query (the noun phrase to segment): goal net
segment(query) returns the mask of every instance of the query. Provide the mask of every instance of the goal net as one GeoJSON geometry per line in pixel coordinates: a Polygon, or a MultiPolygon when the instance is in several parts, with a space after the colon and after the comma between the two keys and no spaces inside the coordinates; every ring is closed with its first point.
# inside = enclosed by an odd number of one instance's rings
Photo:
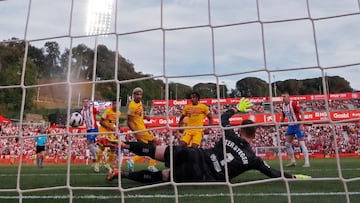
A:
{"type": "MultiPolygon", "coordinates": [[[[91,201],[128,202],[314,202],[357,202],[360,198],[359,174],[360,118],[359,83],[360,57],[360,2],[356,0],[272,0],[221,1],[199,0],[149,0],[84,0],[80,1],[68,0],[55,1],[43,0],[16,1],[2,0],[0,4],[0,111],[5,120],[1,120],[0,153],[0,202],[87,202],[91,201]],[[177,119],[190,91],[197,90],[203,99],[207,98],[216,121],[201,147],[208,147],[222,137],[223,128],[219,122],[221,112],[242,97],[249,97],[256,104],[252,112],[241,119],[248,118],[254,120],[261,130],[257,136],[254,148],[257,154],[273,167],[286,172],[312,175],[312,180],[293,180],[283,178],[270,179],[255,171],[249,171],[232,180],[213,183],[178,183],[173,181],[149,185],[123,179],[106,183],[106,171],[103,167],[96,174],[91,167],[91,158],[85,142],[86,130],[68,126],[68,119],[73,111],[81,110],[83,98],[87,98],[103,110],[108,107],[109,101],[116,100],[121,104],[118,109],[122,114],[116,131],[122,139],[131,139],[131,133],[126,125],[126,108],[135,87],[144,89],[143,102],[147,114],[151,114],[153,120],[145,122],[163,144],[178,144],[177,119]],[[288,159],[284,143],[284,123],[280,123],[279,107],[282,93],[287,91],[299,101],[307,113],[305,119],[307,143],[313,147],[310,151],[310,168],[302,168],[299,164],[292,168],[285,168],[288,159]],[[46,151],[43,169],[36,166],[35,139],[43,128],[48,129],[46,151]],[[323,156],[317,157],[316,152],[321,152],[323,156]],[[156,101],[163,104],[155,106],[156,101]]],[[[115,166],[126,170],[125,162],[132,154],[126,151],[120,151],[115,166]]],[[[303,162],[300,146],[296,144],[295,149],[299,163],[303,162]]],[[[147,163],[135,163],[135,169],[147,168],[147,163]]],[[[165,167],[160,163],[156,163],[159,169],[165,167]]],[[[234,130],[240,125],[234,121],[234,130]]]]}

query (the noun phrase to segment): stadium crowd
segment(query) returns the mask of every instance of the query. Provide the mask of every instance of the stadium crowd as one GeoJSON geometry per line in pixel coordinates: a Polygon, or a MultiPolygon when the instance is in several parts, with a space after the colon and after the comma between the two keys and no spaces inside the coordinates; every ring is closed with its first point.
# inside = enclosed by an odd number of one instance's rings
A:
{"type": "MultiPolygon", "coordinates": [[[[355,110],[360,109],[360,99],[342,99],[340,100],[329,100],[328,104],[329,106],[329,111],[348,110],[355,110]]],[[[321,100],[307,101],[299,101],[299,102],[305,112],[323,112],[327,110],[325,100],[321,100]]],[[[271,113],[270,107],[270,103],[254,102],[253,104],[252,111],[255,113],[271,113]]],[[[221,113],[227,108],[235,106],[237,104],[226,104],[220,106],[220,111],[217,104],[211,104],[213,105],[208,105],[212,113],[215,114],[221,113]]],[[[150,114],[154,116],[166,116],[166,110],[165,106],[152,106],[150,114]]],[[[185,105],[174,105],[169,107],[169,116],[180,116],[182,109],[185,105]]],[[[275,113],[281,113],[281,102],[273,102],[275,113]]]]}
{"type": "MultiPolygon", "coordinates": [[[[310,154],[314,153],[327,154],[334,154],[337,146],[340,153],[356,153],[360,154],[360,121],[355,122],[339,123],[334,125],[324,124],[320,124],[306,125],[305,131],[306,137],[306,141],[310,154]],[[336,146],[334,140],[336,136],[336,146]]],[[[35,138],[39,133],[40,126],[36,125],[24,125],[19,127],[17,123],[5,123],[0,123],[0,158],[4,158],[9,155],[18,157],[21,154],[28,158],[34,158],[35,154],[35,138]],[[23,146],[19,139],[21,132],[24,138],[23,146]]],[[[73,159],[84,159],[86,155],[86,149],[85,134],[79,133],[69,133],[66,128],[56,127],[47,127],[47,133],[49,138],[46,147],[46,153],[48,157],[59,159],[66,159],[70,153],[73,159]],[[71,139],[71,149],[69,149],[69,142],[71,139]]],[[[278,126],[278,129],[273,126],[262,126],[258,128],[256,135],[256,140],[253,147],[258,148],[274,147],[278,144],[284,146],[286,126],[278,126]],[[279,136],[279,141],[276,140],[279,136]]],[[[337,111],[356,110],[360,109],[360,99],[347,99],[329,100],[328,105],[330,111],[337,111]]],[[[153,130],[153,132],[156,136],[159,144],[169,144],[170,136],[174,136],[174,144],[179,144],[179,140],[181,135],[178,131],[164,128],[153,130]]],[[[325,100],[304,100],[299,102],[305,112],[323,112],[327,110],[325,100]]],[[[222,136],[221,128],[211,128],[204,135],[201,147],[206,148],[212,147],[217,140],[222,136]]],[[[254,114],[259,113],[270,113],[270,103],[254,102],[252,109],[254,114]]],[[[221,113],[228,108],[236,104],[225,104],[220,106],[215,104],[208,105],[213,115],[221,113]]],[[[152,106],[148,113],[153,117],[165,116],[165,106],[152,106]]],[[[176,105],[169,106],[168,116],[179,117],[184,105],[176,105]]],[[[281,102],[273,102],[275,113],[280,113],[281,102]]],[[[295,151],[300,152],[299,143],[294,142],[295,151]]],[[[131,142],[131,136],[127,136],[125,131],[122,136],[131,142]]]]}
{"type": "MultiPolygon", "coordinates": [[[[344,123],[335,125],[333,130],[332,125],[326,124],[306,125],[306,140],[310,153],[320,153],[326,155],[335,153],[334,133],[336,135],[337,145],[340,153],[356,153],[360,154],[360,123],[344,123]]],[[[67,133],[66,128],[48,128],[48,134],[49,138],[46,146],[46,153],[47,157],[59,159],[66,159],[70,151],[72,159],[85,159],[86,149],[85,135],[80,133],[67,133]],[[69,152],[69,142],[71,139],[71,148],[69,152]]],[[[19,127],[15,124],[9,124],[1,123],[0,150],[1,158],[5,158],[6,155],[14,155],[18,157],[21,153],[28,158],[33,159],[35,155],[35,141],[34,137],[39,134],[37,126],[22,126],[22,132],[24,136],[23,148],[21,148],[21,143],[17,137],[20,132],[19,127]]],[[[274,147],[279,143],[282,147],[284,144],[284,135],[287,127],[279,127],[279,131],[273,126],[263,126],[258,128],[256,135],[256,140],[253,147],[274,147]],[[280,141],[277,143],[277,131],[279,134],[280,141]]],[[[152,130],[158,139],[158,145],[169,144],[170,136],[174,135],[174,144],[179,144],[180,133],[175,130],[163,129],[152,130]]],[[[212,147],[217,140],[222,136],[221,128],[212,128],[204,136],[201,147],[206,148],[212,147]]],[[[295,142],[294,149],[299,151],[300,147],[295,142]]],[[[131,136],[127,136],[124,132],[124,139],[131,139],[131,136]]]]}
{"type": "MultiPolygon", "coordinates": [[[[20,132],[20,130],[17,124],[9,123],[1,123],[0,150],[1,158],[3,158],[7,155],[13,155],[20,156],[22,150],[22,155],[28,158],[34,159],[36,154],[35,152],[36,148],[35,137],[39,135],[39,131],[40,127],[28,125],[22,127],[22,132],[24,136],[23,148],[21,148],[21,143],[17,137],[20,132]]],[[[68,133],[66,133],[66,128],[48,128],[46,133],[50,135],[46,145],[46,156],[59,159],[66,159],[68,155],[69,139],[68,133]]],[[[86,147],[85,136],[71,136],[71,155],[82,159],[85,155],[86,147]]]]}

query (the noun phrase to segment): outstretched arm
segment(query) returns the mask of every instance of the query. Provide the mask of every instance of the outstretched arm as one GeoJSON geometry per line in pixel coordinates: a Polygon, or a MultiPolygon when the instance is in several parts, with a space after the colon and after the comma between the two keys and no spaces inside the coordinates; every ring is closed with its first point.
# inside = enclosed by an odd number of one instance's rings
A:
{"type": "MultiPolygon", "coordinates": [[[[271,167],[263,161],[260,157],[256,157],[255,160],[256,165],[256,169],[258,170],[265,175],[269,177],[274,178],[281,177],[281,171],[278,170],[271,167]]],[[[284,176],[285,178],[296,179],[308,179],[312,178],[311,176],[300,174],[291,174],[287,172],[284,172],[284,176]]]]}
{"type": "MultiPolygon", "coordinates": [[[[256,169],[258,170],[265,175],[269,177],[274,178],[281,177],[281,171],[278,170],[271,167],[265,162],[260,158],[258,157],[256,157],[255,160],[256,169]]],[[[286,172],[284,172],[284,176],[287,178],[293,178],[295,177],[291,174],[286,172]]]]}

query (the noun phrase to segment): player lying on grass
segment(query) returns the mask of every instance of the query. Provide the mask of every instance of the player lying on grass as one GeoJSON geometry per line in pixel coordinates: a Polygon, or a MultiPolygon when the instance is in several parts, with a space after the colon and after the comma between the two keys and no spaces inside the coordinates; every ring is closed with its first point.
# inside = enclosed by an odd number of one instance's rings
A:
{"type": "MultiPolygon", "coordinates": [[[[226,181],[225,164],[225,160],[227,164],[229,180],[246,171],[254,169],[259,171],[267,176],[272,178],[281,177],[281,171],[270,167],[261,158],[256,156],[250,144],[255,137],[256,128],[253,121],[249,120],[243,120],[238,136],[233,129],[225,129],[225,136],[226,158],[224,160],[223,147],[223,140],[221,139],[216,143],[214,147],[210,149],[192,148],[181,146],[173,146],[173,176],[175,182],[191,182],[222,181],[226,181]]],[[[164,162],[166,167],[170,167],[170,154],[171,146],[157,146],[136,142],[125,142],[121,146],[139,155],[151,157],[164,162]]],[[[167,168],[157,172],[152,172],[147,170],[143,170],[135,172],[121,172],[121,177],[144,183],[152,183],[170,181],[170,168],[167,168]]],[[[253,104],[247,99],[241,99],[237,106],[228,110],[221,115],[221,122],[223,127],[229,127],[230,123],[229,119],[235,114],[239,112],[248,112],[253,104]]],[[[284,173],[285,178],[312,178],[303,174],[295,175],[285,172],[284,173]]],[[[112,180],[118,178],[119,174],[119,170],[115,170],[107,175],[107,180],[112,180]]]]}

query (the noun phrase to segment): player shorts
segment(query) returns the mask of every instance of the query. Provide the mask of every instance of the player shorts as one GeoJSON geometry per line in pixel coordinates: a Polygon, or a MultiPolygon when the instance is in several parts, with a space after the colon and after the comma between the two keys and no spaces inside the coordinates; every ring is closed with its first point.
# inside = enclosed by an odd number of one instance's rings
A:
{"type": "MultiPolygon", "coordinates": [[[[173,157],[174,165],[173,169],[174,173],[174,182],[190,182],[213,181],[217,181],[210,175],[210,170],[207,165],[204,157],[204,153],[201,149],[197,148],[193,148],[184,146],[173,146],[173,157]]],[[[166,167],[170,167],[170,147],[167,147],[164,154],[164,162],[166,167]]]]}
{"type": "Polygon", "coordinates": [[[89,129],[88,128],[87,133],[90,133],[86,135],[86,139],[87,141],[96,142],[97,132],[98,134],[98,128],[94,128],[96,129],[89,129]]]}
{"type": "Polygon", "coordinates": [[[40,152],[45,151],[45,146],[36,146],[36,153],[42,153],[40,152]]]}
{"type": "Polygon", "coordinates": [[[142,131],[144,132],[135,133],[134,135],[137,141],[139,141],[147,144],[155,139],[154,135],[148,131],[142,131]]]}
{"type": "Polygon", "coordinates": [[[181,138],[181,141],[185,142],[188,146],[190,146],[194,143],[198,145],[202,144],[201,143],[203,134],[202,133],[202,129],[186,129],[183,134],[181,138]]]}
{"type": "Polygon", "coordinates": [[[285,132],[285,136],[291,136],[296,135],[297,138],[301,138],[304,137],[304,132],[302,131],[300,131],[300,124],[297,124],[293,125],[289,125],[286,134],[285,132]]]}

